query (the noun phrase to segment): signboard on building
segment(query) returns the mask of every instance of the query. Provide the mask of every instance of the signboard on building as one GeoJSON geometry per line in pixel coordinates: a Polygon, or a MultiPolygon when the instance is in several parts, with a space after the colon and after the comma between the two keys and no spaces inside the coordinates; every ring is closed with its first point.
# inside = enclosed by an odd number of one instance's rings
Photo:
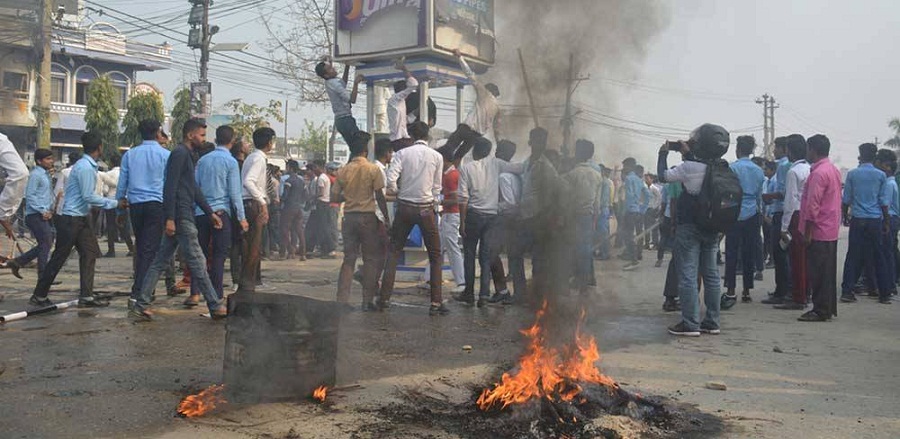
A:
{"type": "Polygon", "coordinates": [[[192,106],[192,116],[200,118],[208,118],[212,102],[211,89],[211,82],[193,82],[190,89],[192,106]]]}
{"type": "Polygon", "coordinates": [[[434,0],[434,44],[436,48],[450,51],[457,49],[469,57],[488,62],[493,62],[495,53],[494,0],[434,0]]]}

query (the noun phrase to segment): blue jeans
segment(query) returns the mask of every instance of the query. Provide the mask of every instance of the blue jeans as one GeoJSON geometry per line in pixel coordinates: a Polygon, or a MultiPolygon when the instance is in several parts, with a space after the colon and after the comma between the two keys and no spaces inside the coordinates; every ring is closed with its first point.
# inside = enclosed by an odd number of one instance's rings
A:
{"type": "Polygon", "coordinates": [[[580,214],[575,217],[575,282],[578,288],[584,288],[595,283],[595,275],[592,250],[593,248],[593,240],[589,238],[592,237],[594,232],[594,216],[591,214],[580,214]]]}
{"type": "Polygon", "coordinates": [[[675,237],[676,269],[679,282],[679,292],[683,321],[689,330],[699,330],[701,324],[699,299],[698,273],[702,276],[704,289],[704,301],[706,308],[706,314],[703,323],[719,328],[721,286],[719,273],[716,261],[718,242],[718,237],[716,233],[701,231],[695,224],[679,224],[676,229],[675,237]]]}
{"type": "MultiPolygon", "coordinates": [[[[209,216],[203,215],[196,217],[198,232],[198,240],[204,255],[209,261],[208,271],[211,283],[220,300],[224,298],[224,290],[223,285],[225,261],[230,253],[232,238],[232,221],[228,213],[220,212],[220,217],[224,226],[220,229],[215,229],[209,216]]],[[[191,281],[191,295],[199,294],[198,284],[191,281]]]]}
{"type": "Polygon", "coordinates": [[[30,214],[25,217],[25,223],[37,242],[36,246],[15,259],[20,265],[25,265],[35,259],[38,261],[37,269],[39,277],[44,270],[48,262],[53,242],[53,235],[49,221],[43,219],[42,214],[30,214]]]}
{"type": "Polygon", "coordinates": [[[486,214],[471,210],[466,214],[465,225],[466,235],[463,239],[464,255],[464,275],[466,285],[464,295],[474,295],[475,262],[477,257],[481,271],[479,291],[479,297],[486,298],[490,296],[491,272],[491,264],[496,256],[499,246],[499,216],[495,214],[486,214]]]}
{"type": "Polygon", "coordinates": [[[598,256],[602,259],[608,259],[610,256],[610,212],[609,208],[602,208],[597,223],[596,235],[598,242],[598,256]]]}
{"type": "Polygon", "coordinates": [[[222,305],[222,301],[212,286],[207,269],[206,259],[198,241],[198,228],[192,219],[176,219],[176,234],[171,237],[167,235],[163,236],[159,250],[143,281],[142,286],[137,295],[133,295],[135,310],[145,310],[149,308],[152,296],[162,271],[166,269],[170,259],[174,256],[176,249],[180,248],[183,259],[191,271],[192,276],[191,283],[196,284],[200,292],[204,297],[210,311],[218,310],[222,305]]]}
{"type": "Polygon", "coordinates": [[[874,267],[878,289],[883,297],[889,296],[894,284],[890,277],[891,271],[888,266],[888,261],[883,250],[889,237],[883,233],[883,219],[875,219],[853,218],[850,224],[847,255],[845,261],[842,289],[842,295],[850,295],[864,267],[874,267]]]}

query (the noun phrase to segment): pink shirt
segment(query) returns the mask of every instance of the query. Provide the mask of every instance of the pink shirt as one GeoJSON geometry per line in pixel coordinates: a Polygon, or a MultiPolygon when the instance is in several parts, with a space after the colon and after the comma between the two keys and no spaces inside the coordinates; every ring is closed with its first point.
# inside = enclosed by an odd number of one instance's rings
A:
{"type": "Polygon", "coordinates": [[[838,240],[841,216],[841,196],[842,188],[840,171],[834,166],[828,158],[824,158],[813,164],[803,192],[801,201],[799,230],[804,236],[809,232],[811,240],[829,242],[838,240]],[[807,222],[812,222],[812,230],[807,232],[807,222]]]}

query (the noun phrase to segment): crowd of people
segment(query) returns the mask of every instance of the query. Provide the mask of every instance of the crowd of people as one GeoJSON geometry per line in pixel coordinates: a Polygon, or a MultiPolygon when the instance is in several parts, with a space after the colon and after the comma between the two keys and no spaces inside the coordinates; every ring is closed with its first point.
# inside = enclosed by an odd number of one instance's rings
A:
{"type": "Polygon", "coordinates": [[[597,164],[593,142],[578,139],[571,157],[548,146],[549,131],[539,127],[529,131],[527,159],[516,161],[517,143],[500,137],[499,87],[481,83],[458,52],[459,65],[475,86],[477,98],[470,114],[444,142],[432,147],[432,116],[427,122],[407,105],[419,82],[400,61],[396,66],[404,75],[388,103],[390,135],[376,139],[358,127],[351,111],[362,76],[358,76],[348,92],[349,68],[340,79],[330,60],[323,60],[314,70],[324,80],[338,130],[351,150],[347,165],[289,161],[283,170],[267,162],[277,138],[272,128],[260,128],[244,140],[228,125],[216,127],[214,143],[207,142],[206,122],[192,118],[183,125],[183,138],[172,148],[159,120],[144,120],[138,127],[144,142],[129,149],[107,172],[97,169],[104,146],[100,137],[90,131],[82,136],[83,154],[70,157],[71,166],[56,174],[52,152],[38,149],[31,175],[6,137],[0,137],[0,153],[8,176],[0,200],[0,222],[11,239],[15,234],[10,220],[24,197],[24,223],[37,241],[36,247],[2,263],[15,274],[36,258],[38,278],[29,304],[47,307],[50,288],[74,248],[79,252],[80,307],[103,307],[109,303],[92,292],[96,259],[101,256],[97,235],[98,216],[105,218],[110,257],[120,237],[128,243],[134,271],[128,317],[141,321],[153,321],[152,305],[159,278],[165,276],[168,295],[189,293],[183,305],[194,308],[204,300],[213,320],[227,317],[224,281],[227,259],[236,294],[254,294],[262,283],[261,267],[263,259],[335,258],[341,239],[343,256],[337,286],[336,301],[349,306],[354,280],[361,285],[362,312],[382,312],[390,307],[398,267],[412,231],[417,227],[428,256],[429,315],[438,316],[450,313],[443,294],[445,257],[450,268],[453,299],[468,306],[538,304],[549,295],[573,290],[586,296],[598,284],[594,260],[608,260],[619,247],[625,271],[638,270],[645,250],[656,250],[658,268],[669,251],[663,310],[681,312],[683,318],[668,331],[683,336],[720,333],[720,311],[737,305],[737,275],[741,275],[741,302],[752,302],[752,291],[767,266],[774,267],[775,291],[762,301],[778,309],[807,310],[801,321],[826,321],[837,314],[837,240],[841,222],[851,228],[840,302],[855,303],[857,292],[877,296],[880,303],[890,303],[900,277],[897,241],[900,219],[896,153],[868,144],[860,145],[860,166],[843,178],[829,159],[831,144],[823,134],[806,139],[798,134],[775,139],[774,162],[754,155],[758,148],[752,136],[737,137],[733,164],[722,160],[732,141],[727,129],[707,124],[697,129],[689,140],[663,144],[654,175],[629,156],[616,169],[597,164]],[[175,260],[182,262],[185,280],[174,283],[175,260]],[[682,164],[668,167],[668,154],[681,153],[682,164]],[[532,283],[526,283],[525,258],[531,256],[532,283]],[[724,239],[724,277],[719,273],[724,239]],[[701,317],[700,287],[706,312],[701,317]]]}

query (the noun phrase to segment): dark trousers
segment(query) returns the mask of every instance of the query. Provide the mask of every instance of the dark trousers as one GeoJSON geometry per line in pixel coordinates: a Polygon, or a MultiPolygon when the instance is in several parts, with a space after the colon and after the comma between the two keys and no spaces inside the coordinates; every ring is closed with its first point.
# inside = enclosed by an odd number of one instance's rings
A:
{"type": "Polygon", "coordinates": [[[280,233],[281,239],[280,254],[281,256],[298,254],[306,256],[306,246],[304,230],[304,221],[302,209],[286,209],[281,212],[280,225],[280,233]],[[292,238],[295,235],[299,237],[299,248],[294,246],[292,238]]]}
{"type": "Polygon", "coordinates": [[[471,210],[466,214],[465,225],[465,234],[463,240],[465,288],[464,295],[474,295],[475,267],[475,262],[478,261],[481,271],[479,290],[479,297],[484,298],[490,297],[491,266],[496,257],[499,246],[499,227],[499,217],[495,214],[487,214],[471,210]]]}
{"type": "Polygon", "coordinates": [[[80,297],[88,297],[93,295],[93,289],[96,259],[100,256],[100,249],[92,226],[90,217],[76,217],[64,215],[58,217],[56,222],[57,232],[57,239],[56,246],[45,269],[39,278],[33,294],[37,297],[42,299],[47,297],[51,286],[59,272],[65,264],[73,248],[77,249],[79,254],[80,290],[80,297]]]}
{"type": "Polygon", "coordinates": [[[524,265],[524,257],[526,253],[532,249],[534,243],[533,236],[530,230],[523,221],[519,220],[507,221],[507,237],[508,267],[513,283],[514,294],[519,297],[525,297],[527,293],[527,284],[524,265]]]}
{"type": "Polygon", "coordinates": [[[743,287],[746,291],[754,288],[753,278],[754,274],[756,242],[759,237],[759,218],[757,214],[747,219],[736,222],[726,233],[726,255],[725,288],[730,289],[736,288],[736,274],[739,251],[741,255],[743,278],[743,287]]]}
{"type": "Polygon", "coordinates": [[[800,214],[799,211],[793,213],[789,227],[789,232],[792,238],[789,249],[792,279],[792,299],[795,303],[806,304],[809,293],[807,271],[807,250],[805,240],[799,230],[799,220],[800,214]]]}
{"type": "MultiPolygon", "coordinates": [[[[202,251],[207,260],[208,272],[211,283],[220,300],[224,298],[224,274],[225,260],[229,255],[232,243],[233,223],[226,212],[222,211],[218,214],[222,222],[222,229],[215,229],[208,215],[197,216],[196,220],[198,231],[198,240],[202,251]]],[[[200,295],[197,283],[191,282],[191,295],[200,295]]]]}
{"type": "Polygon", "coordinates": [[[639,254],[641,250],[635,240],[636,232],[638,225],[642,220],[640,212],[628,212],[622,215],[617,233],[622,240],[622,242],[625,247],[624,255],[627,260],[636,262],[639,258],[639,254]]]}
{"type": "Polygon", "coordinates": [[[36,246],[21,255],[15,259],[20,266],[27,264],[36,259],[37,259],[37,269],[39,278],[46,268],[53,243],[53,234],[49,220],[45,220],[42,214],[30,214],[25,217],[25,223],[33,236],[37,242],[36,246]]]}
{"type": "Polygon", "coordinates": [[[549,219],[536,217],[524,220],[519,222],[516,231],[518,237],[510,242],[509,255],[509,269],[513,279],[513,283],[516,295],[525,298],[530,304],[540,304],[543,295],[547,294],[551,286],[550,273],[550,260],[552,256],[551,252],[549,219]],[[530,251],[532,258],[532,289],[528,291],[524,263],[524,256],[530,251]]]}
{"type": "Polygon", "coordinates": [[[757,225],[755,230],[754,247],[754,264],[756,271],[761,272],[765,270],[764,247],[763,235],[761,234],[759,229],[764,228],[761,215],[757,215],[757,225]]]}
{"type": "Polygon", "coordinates": [[[328,254],[336,249],[335,233],[331,230],[336,222],[333,211],[329,204],[320,201],[316,201],[316,207],[310,214],[309,223],[307,227],[307,235],[308,251],[312,251],[317,245],[322,254],[328,254]]]}
{"type": "Polygon", "coordinates": [[[671,218],[665,217],[661,221],[659,229],[660,238],[657,250],[657,260],[659,261],[663,260],[666,250],[670,249],[674,238],[673,229],[673,222],[671,218]]]}
{"type": "Polygon", "coordinates": [[[232,285],[239,285],[241,276],[242,265],[243,237],[243,232],[238,223],[234,222],[232,224],[232,230],[237,232],[232,234],[232,239],[229,262],[232,281],[232,285]]]}
{"type": "Polygon", "coordinates": [[[777,212],[773,214],[772,223],[770,226],[770,233],[773,242],[771,248],[774,265],[775,275],[775,295],[779,297],[787,297],[792,290],[791,283],[791,266],[787,250],[782,249],[779,243],[781,234],[781,226],[783,218],[783,212],[777,212]]]}
{"type": "Polygon", "coordinates": [[[391,249],[386,264],[380,292],[380,296],[383,301],[389,300],[394,287],[397,266],[410,232],[414,226],[419,225],[428,254],[430,267],[431,302],[435,304],[442,303],[442,256],[437,218],[432,207],[408,204],[401,201],[397,203],[396,216],[390,233],[391,241],[391,249]]]}
{"type": "Polygon", "coordinates": [[[474,131],[472,128],[465,124],[460,124],[454,132],[449,136],[445,147],[450,151],[455,151],[455,157],[463,157],[471,150],[474,145],[474,141],[482,135],[474,131]]]}
{"type": "Polygon", "coordinates": [[[341,303],[349,303],[350,297],[353,273],[358,257],[361,253],[363,261],[362,271],[363,275],[363,303],[370,303],[374,298],[376,291],[378,268],[383,266],[384,253],[379,241],[378,230],[380,223],[375,213],[347,212],[344,217],[342,228],[344,243],[344,256],[338,280],[337,301],[341,303]]]}
{"type": "Polygon", "coordinates": [[[888,297],[892,289],[891,272],[883,248],[886,244],[888,236],[883,232],[883,219],[873,219],[853,218],[850,224],[848,250],[844,267],[844,276],[842,284],[842,294],[848,295],[853,294],[852,290],[864,268],[869,266],[874,267],[877,285],[882,297],[888,297]]]}
{"type": "Polygon", "coordinates": [[[663,293],[664,297],[668,300],[674,300],[679,298],[679,279],[677,269],[678,266],[677,255],[673,250],[673,255],[668,265],[665,283],[663,293]]]}
{"type": "Polygon", "coordinates": [[[259,279],[259,273],[258,269],[261,259],[261,247],[263,234],[266,229],[265,224],[261,224],[260,217],[263,205],[257,201],[253,200],[244,200],[244,204],[246,216],[249,223],[249,228],[248,232],[244,234],[242,249],[242,266],[238,292],[249,293],[254,293],[259,279]]]}
{"type": "Polygon", "coordinates": [[[590,214],[579,214],[574,218],[575,238],[574,246],[575,254],[575,284],[577,288],[584,289],[591,285],[595,285],[596,283],[593,254],[593,238],[595,224],[594,215],[590,214]]]}
{"type": "Polygon", "coordinates": [[[129,209],[133,228],[135,233],[134,272],[134,281],[132,287],[132,293],[136,296],[143,284],[144,279],[159,250],[165,225],[163,206],[160,202],[147,202],[130,205],[129,209]]]}
{"type": "Polygon", "coordinates": [[[892,239],[891,245],[894,258],[894,273],[895,289],[897,283],[900,282],[900,242],[898,242],[898,233],[900,233],[900,217],[892,217],[891,221],[892,227],[891,239],[892,239]]]}
{"type": "MultiPolygon", "coordinates": [[[[658,223],[659,219],[659,208],[655,209],[649,209],[644,213],[643,224],[643,230],[651,230],[649,229],[658,223]]],[[[660,236],[660,231],[658,227],[646,235],[643,240],[644,246],[655,245],[659,246],[660,236]]]]}
{"type": "Polygon", "coordinates": [[[813,311],[822,316],[830,317],[837,315],[837,241],[826,242],[813,240],[806,250],[808,273],[816,273],[808,278],[809,286],[812,293],[813,311]]]}
{"type": "Polygon", "coordinates": [[[120,226],[117,220],[117,209],[110,209],[105,211],[108,252],[111,253],[115,253],[115,249],[114,245],[121,238],[130,252],[133,252],[134,248],[131,235],[124,223],[120,226]]]}
{"type": "Polygon", "coordinates": [[[335,118],[334,124],[335,128],[342,136],[347,144],[352,144],[355,137],[359,130],[356,119],[351,115],[335,118]]]}

